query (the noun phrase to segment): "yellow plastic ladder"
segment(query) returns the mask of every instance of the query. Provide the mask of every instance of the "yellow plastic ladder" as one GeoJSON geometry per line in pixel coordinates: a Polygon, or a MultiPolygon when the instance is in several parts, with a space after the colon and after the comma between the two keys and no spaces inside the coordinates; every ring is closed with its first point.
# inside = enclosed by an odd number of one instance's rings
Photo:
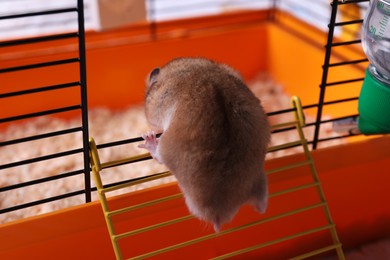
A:
{"type": "MultiPolygon", "coordinates": [[[[143,259],[214,238],[218,235],[218,237],[241,230],[282,218],[286,218],[295,214],[312,210],[322,207],[328,224],[270,241],[215,257],[214,259],[224,259],[293,239],[320,231],[329,230],[333,243],[329,245],[292,258],[293,259],[302,259],[314,256],[332,250],[336,250],[339,259],[345,259],[343,253],[342,246],[339,240],[321,184],[306,140],[302,128],[305,124],[305,119],[301,103],[298,97],[294,96],[292,99],[293,112],[296,120],[272,126],[273,130],[284,128],[295,127],[300,140],[271,147],[267,151],[273,152],[298,146],[302,146],[306,160],[291,164],[283,167],[267,170],[267,175],[276,174],[291,169],[305,166],[310,167],[313,182],[273,193],[270,194],[270,198],[301,190],[315,187],[317,191],[320,201],[315,204],[262,219],[236,227],[230,228],[222,231],[217,234],[213,233],[177,244],[163,248],[134,257],[131,259],[143,259]]],[[[137,161],[151,157],[148,153],[120,160],[101,163],[94,138],[90,138],[90,154],[92,171],[108,229],[114,250],[117,259],[123,259],[118,240],[133,235],[145,232],[191,219],[193,215],[188,215],[131,231],[119,234],[115,232],[112,217],[116,215],[161,203],[167,201],[177,199],[182,197],[181,193],[175,194],[132,206],[110,211],[106,194],[110,192],[131,186],[165,177],[170,176],[171,172],[165,172],[157,174],[138,180],[128,182],[104,188],[100,175],[101,170],[103,169],[137,161]]]]}

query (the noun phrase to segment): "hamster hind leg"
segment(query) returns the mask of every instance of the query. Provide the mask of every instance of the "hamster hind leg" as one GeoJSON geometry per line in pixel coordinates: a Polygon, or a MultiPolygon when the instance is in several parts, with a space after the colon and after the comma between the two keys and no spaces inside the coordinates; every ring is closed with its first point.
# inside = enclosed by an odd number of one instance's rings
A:
{"type": "Polygon", "coordinates": [[[193,200],[191,196],[189,196],[184,192],[183,192],[185,200],[186,205],[190,213],[199,219],[207,222],[212,224],[216,233],[220,232],[222,223],[219,213],[215,212],[209,208],[205,209],[206,208],[200,208],[193,200]]]}
{"type": "Polygon", "coordinates": [[[255,208],[255,210],[262,214],[264,214],[265,213],[268,206],[268,190],[267,181],[265,178],[265,174],[264,176],[260,182],[256,183],[252,191],[252,194],[248,202],[255,208]]]}

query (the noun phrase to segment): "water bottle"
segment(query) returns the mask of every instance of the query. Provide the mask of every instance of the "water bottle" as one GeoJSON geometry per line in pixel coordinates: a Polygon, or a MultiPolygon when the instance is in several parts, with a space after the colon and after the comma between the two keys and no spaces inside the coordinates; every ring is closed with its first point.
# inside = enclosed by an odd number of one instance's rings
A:
{"type": "Polygon", "coordinates": [[[366,134],[381,134],[390,133],[390,0],[371,0],[370,5],[363,23],[362,34],[362,43],[363,49],[369,59],[370,63],[366,71],[366,76],[360,94],[358,107],[359,113],[358,127],[361,133],[366,134]]]}

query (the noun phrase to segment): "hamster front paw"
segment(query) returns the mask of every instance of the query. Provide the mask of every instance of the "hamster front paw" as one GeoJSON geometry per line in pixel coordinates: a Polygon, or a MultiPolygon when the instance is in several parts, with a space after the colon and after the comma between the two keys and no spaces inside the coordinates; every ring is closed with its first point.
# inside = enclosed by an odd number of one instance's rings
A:
{"type": "Polygon", "coordinates": [[[145,143],[143,144],[138,145],[139,148],[143,148],[148,150],[153,158],[156,160],[160,163],[162,163],[157,151],[158,144],[159,140],[156,136],[156,134],[152,131],[151,131],[142,135],[142,137],[145,141],[145,143]]]}

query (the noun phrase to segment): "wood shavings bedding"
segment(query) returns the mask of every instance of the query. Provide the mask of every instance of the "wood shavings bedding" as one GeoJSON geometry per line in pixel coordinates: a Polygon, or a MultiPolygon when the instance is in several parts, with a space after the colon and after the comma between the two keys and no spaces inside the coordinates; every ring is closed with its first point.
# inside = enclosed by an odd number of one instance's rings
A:
{"type": "MultiPolygon", "coordinates": [[[[98,144],[138,137],[142,133],[149,130],[144,114],[143,105],[129,107],[120,111],[115,111],[105,108],[98,108],[90,109],[89,116],[89,122],[90,136],[94,137],[98,144]]],[[[83,163],[81,153],[56,159],[0,170],[0,187],[5,187],[50,176],[54,177],[61,173],[75,171],[82,168],[83,163]]],[[[0,148],[0,164],[4,164],[54,153],[80,148],[82,144],[82,133],[75,133],[69,135],[43,139],[36,141],[7,146],[0,148]]],[[[0,208],[6,208],[25,203],[84,189],[82,174],[0,193],[0,208]]],[[[75,127],[82,125],[79,119],[66,120],[50,117],[41,117],[22,124],[15,124],[0,133],[0,140],[7,140],[75,127]]],[[[284,93],[282,87],[277,84],[265,74],[259,74],[257,78],[248,83],[255,95],[261,98],[263,106],[267,112],[290,108],[290,96],[284,93]]],[[[104,183],[110,183],[164,171],[167,169],[153,160],[118,167],[103,171],[102,176],[104,183]]],[[[84,195],[77,195],[64,199],[27,208],[0,215],[0,223],[2,223],[84,203],[84,195]]],[[[136,143],[98,150],[102,162],[114,160],[145,152],[136,143]]],[[[298,136],[293,132],[273,134],[271,145],[275,145],[297,140],[298,136]]],[[[142,189],[155,185],[175,181],[174,176],[138,185],[125,190],[127,192],[142,189]]],[[[281,123],[294,118],[292,113],[269,117],[271,124],[281,123]]],[[[269,155],[268,158],[278,157],[297,152],[302,152],[301,147],[284,151],[279,151],[269,155]]],[[[321,136],[337,136],[331,129],[331,124],[324,124],[321,129],[321,136]]],[[[306,128],[305,133],[307,137],[313,136],[314,128],[306,128]]],[[[307,117],[307,121],[313,121],[313,118],[307,117]]],[[[93,192],[93,200],[98,198],[93,192]]],[[[343,142],[338,140],[332,144],[343,142]]]]}

